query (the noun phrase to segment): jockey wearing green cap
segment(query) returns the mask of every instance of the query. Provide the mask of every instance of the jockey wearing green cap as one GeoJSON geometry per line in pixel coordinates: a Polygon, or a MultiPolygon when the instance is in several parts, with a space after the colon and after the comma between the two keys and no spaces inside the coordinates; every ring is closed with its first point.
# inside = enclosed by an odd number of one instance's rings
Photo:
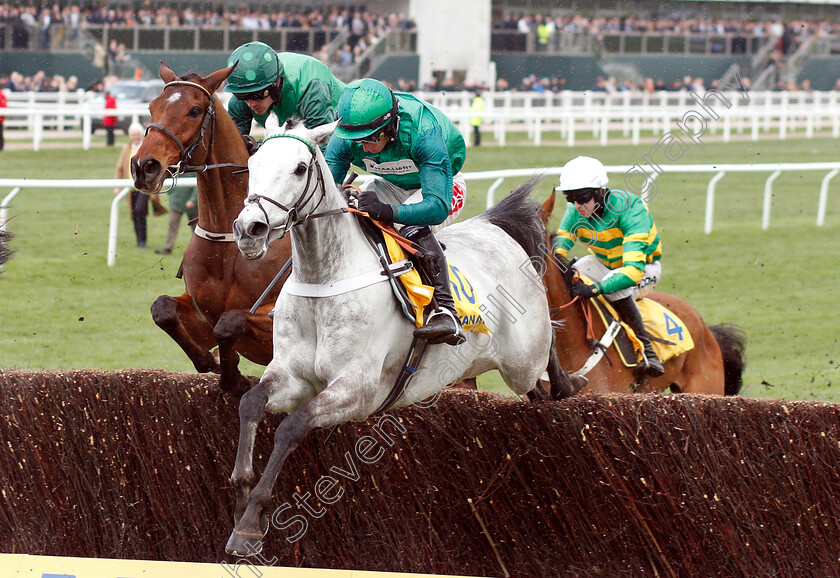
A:
{"type": "Polygon", "coordinates": [[[465,337],[453,303],[445,254],[432,233],[456,219],[463,208],[466,195],[465,181],[460,172],[466,156],[466,147],[461,133],[440,110],[408,93],[394,93],[382,82],[367,78],[349,83],[341,96],[337,108],[338,125],[325,151],[326,160],[336,183],[342,183],[352,163],[375,176],[364,187],[358,198],[358,208],[377,220],[386,223],[395,223],[401,234],[435,256],[438,264],[434,271],[425,271],[434,286],[437,310],[429,316],[425,325],[415,331],[415,337],[434,343],[460,344],[465,337]]]}
{"type": "Polygon", "coordinates": [[[272,110],[276,113],[281,124],[291,117],[296,116],[302,119],[308,129],[332,122],[335,117],[335,108],[344,86],[321,61],[307,55],[292,53],[278,53],[262,42],[249,42],[237,48],[228,59],[228,66],[236,65],[227,82],[225,90],[234,94],[228,104],[228,111],[249,146],[249,151],[253,152],[256,142],[248,136],[254,119],[261,127],[272,110]]]}

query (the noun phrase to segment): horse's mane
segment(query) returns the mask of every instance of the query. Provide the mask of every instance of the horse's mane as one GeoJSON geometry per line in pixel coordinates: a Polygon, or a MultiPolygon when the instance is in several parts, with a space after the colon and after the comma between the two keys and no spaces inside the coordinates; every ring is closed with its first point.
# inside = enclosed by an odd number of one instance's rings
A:
{"type": "Polygon", "coordinates": [[[190,71],[180,77],[181,80],[187,81],[191,81],[197,78],[203,78],[201,75],[196,72],[192,71],[190,71]]]}
{"type": "Polygon", "coordinates": [[[541,205],[530,196],[542,177],[534,176],[518,187],[500,202],[484,212],[482,216],[503,230],[510,236],[517,241],[531,258],[536,258],[543,262],[545,255],[545,243],[547,232],[540,217],[541,205]]]}
{"type": "Polygon", "coordinates": [[[299,126],[304,122],[303,119],[297,116],[292,116],[286,120],[283,126],[283,130],[287,132],[299,126]]]}

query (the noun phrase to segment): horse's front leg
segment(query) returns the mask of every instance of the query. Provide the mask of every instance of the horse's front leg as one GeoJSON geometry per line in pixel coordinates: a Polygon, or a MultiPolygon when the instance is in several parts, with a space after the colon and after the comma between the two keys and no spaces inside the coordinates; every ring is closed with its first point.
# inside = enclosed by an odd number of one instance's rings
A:
{"type": "Polygon", "coordinates": [[[166,295],[159,296],[151,307],[151,312],[154,322],[178,344],[192,362],[199,373],[219,372],[219,366],[209,349],[216,345],[211,326],[197,314],[193,306],[192,297],[186,293],[177,298],[166,295]]]}
{"type": "MultiPolygon", "coordinates": [[[[288,456],[302,441],[309,432],[316,428],[333,426],[353,419],[360,420],[368,416],[375,393],[375,386],[365,387],[359,373],[337,379],[305,405],[285,418],[281,423],[274,436],[274,448],[261,478],[250,494],[237,490],[237,510],[240,510],[239,497],[248,502],[243,515],[239,518],[226,546],[226,550],[230,555],[248,556],[258,554],[262,548],[262,541],[268,529],[269,521],[267,510],[280,469],[288,456]]],[[[243,422],[235,473],[253,475],[250,456],[246,462],[241,453],[243,438],[249,445],[249,457],[253,452],[253,438],[255,431],[245,434],[245,422],[243,422]],[[244,468],[238,473],[241,464],[244,468]]],[[[263,381],[242,397],[241,409],[247,398],[259,399],[254,392],[263,386],[263,381]]]]}
{"type": "Polygon", "coordinates": [[[234,523],[238,524],[246,508],[254,477],[253,466],[253,455],[256,431],[264,416],[268,395],[265,383],[261,381],[258,385],[248,391],[241,397],[239,410],[240,424],[240,432],[234,469],[231,475],[231,481],[236,493],[236,503],[234,513],[234,523]]]}
{"type": "Polygon", "coordinates": [[[246,309],[236,309],[223,312],[213,330],[215,339],[219,346],[220,387],[224,391],[237,395],[241,395],[250,388],[250,381],[239,372],[239,353],[257,364],[268,365],[272,356],[272,320],[267,316],[272,306],[263,306],[253,315],[246,309]]]}

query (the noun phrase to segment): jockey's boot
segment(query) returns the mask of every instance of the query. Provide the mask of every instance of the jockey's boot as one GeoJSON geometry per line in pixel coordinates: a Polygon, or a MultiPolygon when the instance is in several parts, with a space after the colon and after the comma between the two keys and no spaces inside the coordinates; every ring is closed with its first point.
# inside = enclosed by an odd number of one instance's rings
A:
{"type": "MultiPolygon", "coordinates": [[[[422,227],[406,226],[401,232],[403,236],[415,243],[431,257],[430,262],[419,263],[434,288],[434,300],[437,308],[428,316],[424,325],[414,331],[414,335],[417,339],[424,340],[432,344],[445,343],[452,345],[458,345],[464,342],[466,338],[456,311],[451,291],[446,257],[440,245],[429,227],[422,227]]],[[[424,259],[417,259],[418,263],[424,259]]]]}
{"type": "Polygon", "coordinates": [[[640,312],[636,303],[632,295],[610,303],[618,313],[623,321],[631,327],[639,340],[643,345],[643,358],[640,363],[643,367],[646,374],[651,377],[657,377],[662,376],[665,372],[664,368],[658,357],[654,351],[640,312]]]}

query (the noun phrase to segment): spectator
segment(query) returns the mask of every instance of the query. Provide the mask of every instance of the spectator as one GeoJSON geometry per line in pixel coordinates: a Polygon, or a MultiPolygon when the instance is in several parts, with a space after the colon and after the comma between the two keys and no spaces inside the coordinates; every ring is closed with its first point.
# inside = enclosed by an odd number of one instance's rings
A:
{"type": "Polygon", "coordinates": [[[42,8],[39,19],[40,35],[40,40],[41,48],[45,50],[50,49],[51,38],[50,29],[52,22],[52,16],[48,8],[42,8]]]}
{"type": "Polygon", "coordinates": [[[173,250],[177,237],[182,215],[186,213],[188,218],[188,223],[194,230],[194,223],[191,222],[198,216],[197,195],[197,187],[177,187],[168,194],[169,202],[170,219],[165,243],[162,248],[155,249],[155,253],[160,254],[171,254],[173,250]]]}
{"type": "MultiPolygon", "coordinates": [[[[117,116],[108,115],[103,117],[103,127],[105,127],[107,134],[107,146],[114,146],[115,142],[115,128],[117,121],[117,116]]],[[[105,102],[104,109],[117,109],[117,98],[108,90],[105,95],[105,102]]]]}
{"type": "Polygon", "coordinates": [[[475,96],[472,101],[471,106],[471,111],[470,124],[472,125],[474,138],[473,144],[477,147],[481,145],[481,126],[483,123],[483,117],[485,104],[481,91],[476,91],[475,96]]]}
{"type": "MultiPolygon", "coordinates": [[[[3,127],[6,116],[0,115],[0,151],[4,150],[4,136],[3,127]]],[[[5,94],[1,88],[0,91],[0,109],[5,109],[7,106],[7,100],[5,94]]]]}
{"type": "MultiPolygon", "coordinates": [[[[158,195],[148,195],[132,188],[129,198],[132,219],[134,226],[138,248],[146,248],[147,238],[147,220],[148,206],[150,199],[157,217],[169,211],[161,203],[158,195]]],[[[116,166],[115,173],[115,179],[130,179],[130,161],[141,145],[144,135],[143,126],[137,123],[132,123],[128,130],[130,141],[123,148],[116,166]]],[[[113,190],[115,195],[122,190],[118,187],[113,190]]]]}
{"type": "Polygon", "coordinates": [[[29,49],[29,29],[24,21],[18,13],[14,12],[9,21],[11,23],[12,35],[12,49],[29,49]]]}

